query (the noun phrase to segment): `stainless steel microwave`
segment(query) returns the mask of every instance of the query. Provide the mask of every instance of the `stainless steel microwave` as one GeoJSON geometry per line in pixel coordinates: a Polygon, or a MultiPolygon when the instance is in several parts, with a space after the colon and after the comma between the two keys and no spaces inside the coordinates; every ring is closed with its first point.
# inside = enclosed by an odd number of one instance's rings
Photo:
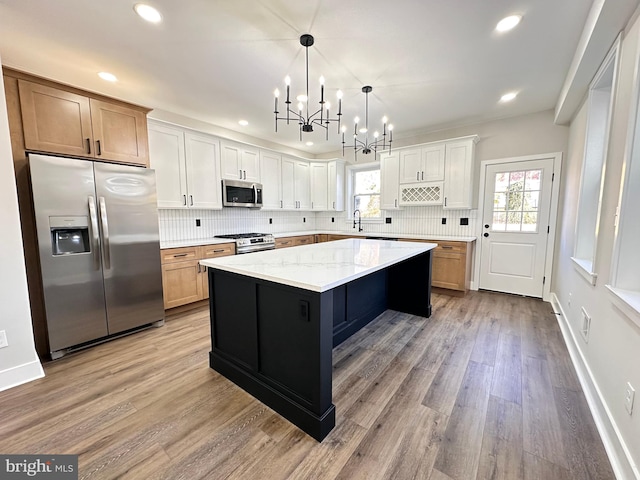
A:
{"type": "Polygon", "coordinates": [[[253,182],[223,179],[222,184],[223,206],[228,207],[237,207],[260,208],[263,206],[262,201],[262,184],[253,182]]]}

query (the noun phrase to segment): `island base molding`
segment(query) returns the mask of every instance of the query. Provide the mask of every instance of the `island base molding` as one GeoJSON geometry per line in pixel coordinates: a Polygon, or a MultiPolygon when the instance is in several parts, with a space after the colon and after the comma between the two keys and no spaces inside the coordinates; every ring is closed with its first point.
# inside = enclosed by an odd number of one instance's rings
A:
{"type": "Polygon", "coordinates": [[[210,352],[210,367],[231,381],[251,395],[284,417],[303,431],[318,441],[322,441],[335,426],[335,408],[333,404],[320,416],[306,409],[286,395],[272,387],[257,376],[246,371],[213,352],[210,352]]]}

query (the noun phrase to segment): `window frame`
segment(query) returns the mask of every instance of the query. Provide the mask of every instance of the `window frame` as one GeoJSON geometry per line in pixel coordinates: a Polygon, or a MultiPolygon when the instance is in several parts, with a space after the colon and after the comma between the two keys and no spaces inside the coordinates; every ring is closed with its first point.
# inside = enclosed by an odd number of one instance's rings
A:
{"type": "Polygon", "coordinates": [[[589,86],[587,121],[580,186],[575,225],[573,253],[571,259],[580,275],[592,285],[596,284],[597,279],[596,264],[598,256],[598,238],[600,227],[606,168],[619,67],[621,36],[619,36],[603,61],[589,86]],[[599,179],[598,183],[589,184],[590,179],[599,179]]]}
{"type": "MultiPolygon", "coordinates": [[[[344,221],[351,223],[354,219],[354,190],[355,174],[358,172],[376,170],[380,171],[380,175],[382,174],[381,169],[381,165],[379,161],[375,161],[356,165],[347,165],[347,196],[348,200],[347,211],[347,217],[344,221]]],[[[381,202],[380,214],[379,218],[364,217],[361,219],[362,223],[383,223],[384,219],[384,210],[381,202]]],[[[382,185],[380,185],[380,192],[377,194],[380,195],[380,200],[382,203],[382,185]]]]}

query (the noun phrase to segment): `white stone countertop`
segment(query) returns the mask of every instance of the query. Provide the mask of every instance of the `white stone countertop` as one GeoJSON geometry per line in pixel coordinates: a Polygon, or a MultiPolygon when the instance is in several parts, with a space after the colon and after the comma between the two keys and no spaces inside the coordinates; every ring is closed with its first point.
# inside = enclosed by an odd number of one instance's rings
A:
{"type": "MultiPolygon", "coordinates": [[[[427,235],[388,233],[377,233],[342,231],[317,230],[319,231],[302,231],[273,233],[275,238],[294,236],[321,234],[350,235],[364,238],[369,237],[408,239],[414,239],[440,241],[457,241],[469,243],[476,241],[476,236],[465,236],[461,237],[457,236],[427,235]]],[[[162,249],[216,244],[227,243],[233,243],[234,240],[211,237],[209,238],[159,242],[162,249]]]]}
{"type": "Polygon", "coordinates": [[[199,264],[212,268],[248,276],[317,292],[326,291],[435,248],[436,244],[428,243],[358,239],[345,239],[339,241],[311,244],[290,248],[262,251],[245,254],[201,260],[199,264]]]}

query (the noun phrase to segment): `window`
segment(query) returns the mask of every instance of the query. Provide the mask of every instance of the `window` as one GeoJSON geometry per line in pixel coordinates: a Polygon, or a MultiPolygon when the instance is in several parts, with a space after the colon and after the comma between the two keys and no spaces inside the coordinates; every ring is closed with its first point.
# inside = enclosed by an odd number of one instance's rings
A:
{"type": "Polygon", "coordinates": [[[584,157],[576,224],[576,237],[572,260],[576,263],[578,270],[590,283],[595,284],[597,275],[594,270],[596,256],[597,236],[599,228],[601,205],[605,171],[605,160],[607,153],[610,125],[611,123],[619,44],[619,38],[595,76],[590,86],[588,101],[588,115],[584,157]]]}
{"type": "Polygon", "coordinates": [[[504,232],[527,232],[538,233],[538,206],[541,188],[542,170],[528,170],[496,173],[495,182],[492,230],[504,232]]]}
{"type": "Polygon", "coordinates": [[[350,209],[352,214],[358,210],[362,219],[381,219],[382,215],[380,205],[380,169],[378,164],[361,167],[352,167],[351,172],[351,202],[350,209]]]}

